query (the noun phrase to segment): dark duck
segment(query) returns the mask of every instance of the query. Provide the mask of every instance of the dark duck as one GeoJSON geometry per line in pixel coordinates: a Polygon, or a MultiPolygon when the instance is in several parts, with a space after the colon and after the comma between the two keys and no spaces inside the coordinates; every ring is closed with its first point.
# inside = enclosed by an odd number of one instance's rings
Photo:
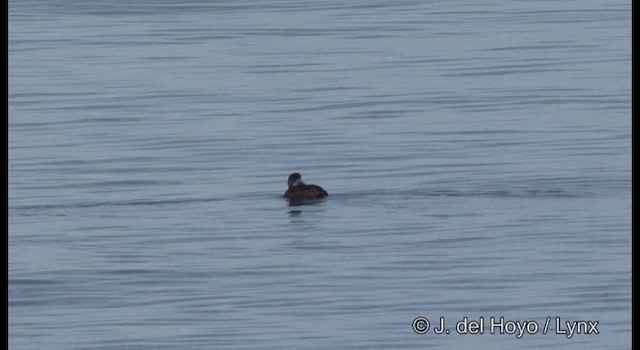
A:
{"type": "Polygon", "coordinates": [[[300,173],[292,173],[288,179],[288,190],[284,193],[284,197],[291,203],[296,204],[312,202],[319,200],[328,196],[328,193],[322,188],[316,185],[308,185],[302,182],[300,173]]]}

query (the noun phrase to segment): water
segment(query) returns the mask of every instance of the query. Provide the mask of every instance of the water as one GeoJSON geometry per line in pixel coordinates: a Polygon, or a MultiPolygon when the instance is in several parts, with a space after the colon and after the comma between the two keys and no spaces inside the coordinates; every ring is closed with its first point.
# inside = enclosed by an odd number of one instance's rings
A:
{"type": "Polygon", "coordinates": [[[630,3],[623,1],[457,1],[226,1],[96,1],[9,1],[9,346],[13,349],[198,349],[280,349],[284,348],[373,349],[475,348],[480,349],[544,348],[627,349],[631,344],[630,159],[630,3]],[[289,208],[282,198],[288,174],[301,171],[304,181],[327,188],[330,198],[316,205],[289,208]],[[490,334],[490,317],[536,322],[537,334],[490,334]],[[597,321],[598,334],[565,334],[564,321],[597,321]],[[455,324],[464,318],[485,320],[484,334],[458,334],[455,324]],[[411,322],[421,315],[432,322],[428,334],[415,334],[411,322]],[[445,318],[450,335],[433,333],[440,316],[445,318]]]}

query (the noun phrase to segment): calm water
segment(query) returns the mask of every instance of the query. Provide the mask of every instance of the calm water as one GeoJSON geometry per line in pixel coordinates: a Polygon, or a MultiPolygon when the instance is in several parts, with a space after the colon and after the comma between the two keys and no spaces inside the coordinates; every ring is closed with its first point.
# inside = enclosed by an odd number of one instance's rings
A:
{"type": "Polygon", "coordinates": [[[9,2],[9,341],[11,349],[216,349],[393,349],[460,348],[493,349],[533,348],[627,349],[631,347],[630,114],[630,2],[621,0],[557,1],[222,1],[14,1],[9,2]],[[329,191],[329,199],[316,205],[289,208],[282,198],[289,173],[296,171],[329,191]],[[511,321],[534,321],[537,334],[490,334],[490,316],[511,321]],[[458,334],[455,324],[464,318],[485,319],[484,334],[458,334]],[[566,334],[565,320],[595,325],[599,334],[566,334]],[[428,334],[413,332],[412,321],[421,315],[433,322],[428,334]],[[450,334],[434,334],[440,316],[445,318],[450,334]],[[551,321],[546,335],[542,330],[548,316],[551,321]]]}

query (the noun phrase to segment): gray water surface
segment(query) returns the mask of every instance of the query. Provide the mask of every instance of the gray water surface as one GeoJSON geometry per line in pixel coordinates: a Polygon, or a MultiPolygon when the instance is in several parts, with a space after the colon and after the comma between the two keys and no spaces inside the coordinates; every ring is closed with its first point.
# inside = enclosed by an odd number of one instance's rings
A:
{"type": "Polygon", "coordinates": [[[631,347],[630,148],[631,100],[630,2],[623,1],[256,1],[13,1],[9,2],[9,341],[10,349],[423,349],[427,348],[522,349],[627,349],[631,347]],[[306,182],[323,186],[331,196],[316,205],[290,207],[281,197],[289,174],[298,171],[306,182]],[[536,334],[490,334],[489,317],[537,324],[536,334]],[[567,334],[555,321],[597,322],[598,334],[567,334]],[[485,321],[483,334],[459,334],[455,324],[465,318],[485,321]],[[433,323],[427,335],[413,332],[412,321],[423,316],[433,323]],[[445,318],[450,334],[434,334],[440,316],[445,318]]]}

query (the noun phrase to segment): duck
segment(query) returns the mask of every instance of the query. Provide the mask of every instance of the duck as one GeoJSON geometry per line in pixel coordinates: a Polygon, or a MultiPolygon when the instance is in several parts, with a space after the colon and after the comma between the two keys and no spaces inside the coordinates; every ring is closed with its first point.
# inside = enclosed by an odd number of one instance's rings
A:
{"type": "Polygon", "coordinates": [[[301,175],[298,173],[292,173],[287,180],[288,188],[283,197],[287,199],[289,203],[300,204],[298,203],[314,202],[322,199],[328,196],[328,192],[319,186],[310,184],[310,186],[302,182],[301,175]]]}

